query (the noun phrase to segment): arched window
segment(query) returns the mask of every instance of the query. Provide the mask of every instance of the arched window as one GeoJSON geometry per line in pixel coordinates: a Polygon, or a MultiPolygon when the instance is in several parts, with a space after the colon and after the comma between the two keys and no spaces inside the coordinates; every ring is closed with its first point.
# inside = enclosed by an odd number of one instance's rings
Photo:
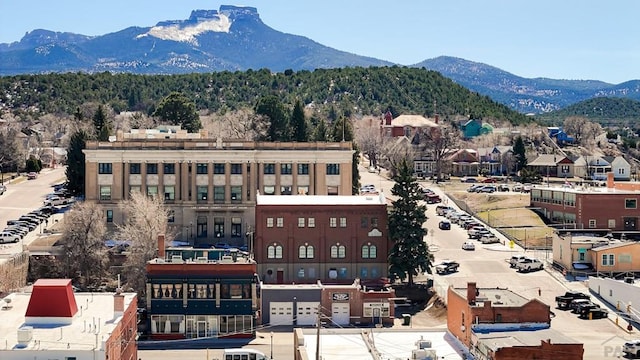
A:
{"type": "Polygon", "coordinates": [[[303,245],[299,246],[299,258],[302,259],[310,259],[314,258],[314,247],[311,245],[304,244],[306,245],[303,245]]]}
{"type": "Polygon", "coordinates": [[[281,245],[273,244],[274,245],[269,245],[267,249],[267,257],[270,259],[275,259],[273,258],[281,259],[282,255],[283,249],[281,245]]]}
{"type": "Polygon", "coordinates": [[[312,245],[308,245],[310,246],[307,246],[306,253],[308,259],[313,259],[314,257],[314,247],[312,245]]]}
{"type": "Polygon", "coordinates": [[[366,244],[362,246],[362,254],[361,254],[363,259],[375,259],[377,256],[377,249],[376,245],[366,244]]]}
{"type": "Polygon", "coordinates": [[[345,258],[346,254],[346,250],[345,246],[338,243],[336,244],[331,246],[330,250],[330,254],[331,258],[345,258]]]}

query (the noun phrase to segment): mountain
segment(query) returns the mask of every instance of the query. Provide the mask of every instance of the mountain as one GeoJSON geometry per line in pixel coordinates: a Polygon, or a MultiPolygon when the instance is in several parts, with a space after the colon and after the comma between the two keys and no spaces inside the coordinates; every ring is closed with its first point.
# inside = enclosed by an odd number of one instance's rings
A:
{"type": "Polygon", "coordinates": [[[635,80],[616,85],[594,80],[557,80],[545,78],[538,78],[530,79],[517,76],[497,68],[484,64],[453,57],[443,56],[423,61],[412,66],[437,71],[461,85],[471,90],[487,96],[522,113],[532,113],[537,114],[555,111],[584,100],[596,97],[621,97],[640,100],[640,80],[635,80]]]}
{"type": "Polygon", "coordinates": [[[35,73],[80,71],[85,72],[129,72],[143,74],[169,74],[199,72],[230,71],[267,68],[273,71],[283,71],[287,69],[306,70],[352,66],[385,66],[394,64],[388,62],[332,49],[304,37],[282,33],[271,28],[262,22],[256,8],[222,5],[219,10],[194,10],[187,20],[162,21],[152,27],[130,27],[117,32],[95,37],[44,30],[35,30],[25,35],[18,43],[0,44],[0,53],[3,59],[0,65],[0,75],[35,73]]]}

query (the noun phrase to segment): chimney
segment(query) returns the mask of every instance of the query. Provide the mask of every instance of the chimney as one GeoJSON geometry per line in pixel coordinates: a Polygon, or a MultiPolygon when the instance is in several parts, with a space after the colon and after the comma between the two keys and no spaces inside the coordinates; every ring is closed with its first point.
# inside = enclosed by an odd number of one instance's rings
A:
{"type": "Polygon", "coordinates": [[[119,287],[117,290],[116,288],[116,292],[114,295],[114,318],[117,318],[123,316],[124,312],[124,294],[123,296],[122,291],[119,287]]]}
{"type": "Polygon", "coordinates": [[[476,282],[468,282],[467,285],[467,299],[469,304],[475,304],[476,300],[477,292],[476,282]]]}
{"type": "Polygon", "coordinates": [[[157,257],[161,259],[164,259],[165,257],[165,235],[163,234],[159,234],[158,237],[158,242],[157,246],[158,248],[158,252],[157,257]]]}
{"type": "Polygon", "coordinates": [[[439,122],[439,115],[437,114],[435,114],[435,123],[438,124],[439,122]]]}
{"type": "Polygon", "coordinates": [[[614,175],[612,172],[608,172],[607,175],[607,188],[609,189],[613,189],[615,188],[614,179],[614,175]]]}
{"type": "Polygon", "coordinates": [[[389,111],[387,111],[384,116],[385,120],[385,125],[391,125],[392,117],[392,113],[389,111]]]}

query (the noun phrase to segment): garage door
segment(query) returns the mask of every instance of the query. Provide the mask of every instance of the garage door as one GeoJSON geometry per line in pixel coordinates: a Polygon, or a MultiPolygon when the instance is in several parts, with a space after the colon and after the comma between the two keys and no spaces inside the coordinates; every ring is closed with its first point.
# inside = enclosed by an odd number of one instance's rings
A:
{"type": "Polygon", "coordinates": [[[274,326],[283,325],[293,325],[293,302],[270,302],[270,325],[274,326]]]}
{"type": "Polygon", "coordinates": [[[317,312],[320,302],[297,302],[297,313],[296,311],[297,318],[297,325],[315,325],[317,320],[317,312]]]}
{"type": "Polygon", "coordinates": [[[350,321],[350,310],[349,303],[332,303],[332,320],[335,325],[348,325],[350,321]]]}

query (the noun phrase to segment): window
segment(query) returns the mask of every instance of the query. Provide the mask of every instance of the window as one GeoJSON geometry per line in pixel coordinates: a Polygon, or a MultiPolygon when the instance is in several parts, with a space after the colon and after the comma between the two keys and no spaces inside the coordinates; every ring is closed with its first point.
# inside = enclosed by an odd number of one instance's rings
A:
{"type": "Polygon", "coordinates": [[[308,195],[309,193],[309,186],[298,186],[297,189],[297,194],[300,195],[308,195]]]}
{"type": "Polygon", "coordinates": [[[158,194],[158,186],[156,185],[148,185],[147,188],[147,195],[151,197],[156,197],[158,194]]]}
{"type": "Polygon", "coordinates": [[[602,266],[614,266],[615,264],[615,255],[613,254],[602,254],[602,266]]]}
{"type": "Polygon", "coordinates": [[[608,219],[608,228],[611,229],[612,229],[616,227],[616,223],[615,219],[608,219]]]}
{"type": "Polygon", "coordinates": [[[235,164],[231,164],[231,174],[242,174],[242,164],[234,163],[235,164]]]}
{"type": "Polygon", "coordinates": [[[335,228],[337,225],[337,218],[333,217],[332,216],[329,220],[329,223],[330,227],[335,228]]]}
{"type": "Polygon", "coordinates": [[[224,218],[217,217],[215,218],[214,219],[214,234],[216,238],[220,238],[224,237],[225,232],[224,225],[224,218]]]}
{"type": "Polygon", "coordinates": [[[266,221],[266,226],[269,228],[273,228],[274,224],[274,218],[267,218],[266,221]]]}
{"type": "Polygon", "coordinates": [[[636,209],[637,207],[637,199],[625,199],[625,209],[636,209]]]}
{"type": "Polygon", "coordinates": [[[216,174],[225,174],[225,164],[223,163],[217,163],[213,165],[213,173],[216,174]]]}
{"type": "Polygon", "coordinates": [[[331,246],[330,250],[330,254],[331,258],[345,258],[346,254],[346,250],[345,246],[338,243],[339,244],[333,245],[331,246]]]}
{"type": "Polygon", "coordinates": [[[99,163],[98,166],[98,170],[99,174],[112,174],[112,164],[110,163],[99,163]]]}
{"type": "Polygon", "coordinates": [[[326,174],[329,175],[339,175],[340,173],[340,164],[327,164],[326,167],[326,174]]]}
{"type": "Polygon", "coordinates": [[[290,163],[283,163],[285,164],[280,164],[280,174],[283,175],[291,175],[292,173],[292,164],[290,163]]]}
{"type": "Polygon", "coordinates": [[[129,166],[129,170],[130,174],[141,174],[141,164],[139,163],[130,163],[129,166]]]}
{"type": "Polygon", "coordinates": [[[242,231],[242,219],[239,217],[233,217],[231,220],[231,237],[233,238],[237,238],[241,237],[242,231]]]}
{"type": "Polygon", "coordinates": [[[167,219],[168,223],[174,223],[175,221],[175,210],[168,210],[167,215],[167,219]]]}
{"type": "Polygon", "coordinates": [[[168,185],[164,186],[164,200],[168,201],[172,201],[175,200],[175,186],[171,185],[168,185]]]}
{"type": "Polygon", "coordinates": [[[300,175],[309,175],[309,164],[298,164],[297,167],[297,174],[300,175]]]}
{"type": "Polygon", "coordinates": [[[113,210],[106,210],[106,222],[108,223],[112,223],[113,221],[113,210]]]}
{"type": "Polygon", "coordinates": [[[336,186],[328,186],[327,189],[327,195],[338,195],[338,187],[336,186]]]}
{"type": "Polygon", "coordinates": [[[588,222],[589,229],[590,228],[596,228],[596,220],[594,219],[590,219],[588,222]]]}
{"type": "Polygon", "coordinates": [[[305,218],[303,217],[299,218],[298,219],[298,228],[304,228],[305,226],[305,218]]]}
{"type": "Polygon", "coordinates": [[[305,273],[304,268],[301,268],[299,269],[297,274],[298,278],[304,278],[305,273]]]}
{"type": "Polygon", "coordinates": [[[230,188],[231,194],[231,201],[237,203],[241,202],[242,200],[242,186],[231,186],[231,190],[230,188]]]}
{"type": "Polygon", "coordinates": [[[292,193],[292,186],[281,186],[280,193],[282,195],[291,195],[292,193]]]}
{"type": "Polygon", "coordinates": [[[618,174],[622,175],[625,174],[625,169],[621,168],[618,169],[618,174]]]}
{"type": "Polygon", "coordinates": [[[269,245],[267,249],[267,257],[271,259],[281,259],[282,257],[282,246],[277,244],[272,244],[274,245],[269,245]]]}
{"type": "Polygon", "coordinates": [[[146,173],[149,174],[158,174],[158,167],[157,163],[148,163],[146,166],[146,173]]]}
{"type": "Polygon", "coordinates": [[[308,218],[307,221],[308,227],[311,228],[315,228],[315,218],[308,218]]]}
{"type": "Polygon", "coordinates": [[[564,174],[568,174],[570,172],[570,168],[569,165],[561,165],[561,173],[564,174]]]}
{"type": "Polygon", "coordinates": [[[362,246],[362,258],[365,259],[375,259],[377,256],[377,249],[376,245],[372,245],[369,243],[367,244],[362,246]]]}
{"type": "Polygon", "coordinates": [[[196,166],[196,173],[199,174],[208,174],[208,167],[207,169],[208,164],[204,163],[198,163],[196,166]]]}
{"type": "Polygon", "coordinates": [[[368,218],[366,217],[362,217],[361,220],[361,228],[368,228],[368,218]]]}
{"type": "Polygon", "coordinates": [[[299,258],[302,259],[313,259],[314,257],[314,247],[310,245],[307,244],[299,246],[299,258]]]}
{"type": "Polygon", "coordinates": [[[275,186],[271,186],[267,185],[268,186],[264,186],[264,195],[275,195],[275,186]]]}
{"type": "Polygon", "coordinates": [[[111,186],[100,186],[100,200],[111,200],[111,186]]]}
{"type": "Polygon", "coordinates": [[[207,186],[197,186],[197,200],[200,201],[206,201],[208,196],[208,191],[207,186]]]}
{"type": "Polygon", "coordinates": [[[283,220],[285,220],[281,217],[278,217],[276,220],[276,225],[278,228],[282,228],[283,226],[283,220]]]}
{"type": "Polygon", "coordinates": [[[136,193],[140,193],[141,189],[141,187],[139,186],[130,186],[129,194],[130,192],[130,194],[136,192],[136,193]]]}
{"type": "Polygon", "coordinates": [[[347,218],[345,217],[341,217],[340,220],[340,226],[341,228],[345,228],[347,225],[347,218]]]}
{"type": "Polygon", "coordinates": [[[173,163],[166,163],[164,164],[163,165],[163,173],[166,174],[175,174],[175,164],[173,163]]]}
{"type": "Polygon", "coordinates": [[[223,186],[214,186],[213,190],[214,192],[214,203],[224,203],[225,201],[225,187],[223,186]]]}
{"type": "Polygon", "coordinates": [[[273,163],[266,163],[268,164],[264,164],[264,174],[275,174],[275,164],[273,163]]]}
{"type": "Polygon", "coordinates": [[[371,225],[373,228],[377,228],[378,226],[378,218],[374,217],[372,217],[371,220],[371,225]]]}
{"type": "Polygon", "coordinates": [[[585,257],[586,253],[584,252],[579,252],[579,256],[578,260],[581,261],[585,261],[586,255],[585,257]]]}

